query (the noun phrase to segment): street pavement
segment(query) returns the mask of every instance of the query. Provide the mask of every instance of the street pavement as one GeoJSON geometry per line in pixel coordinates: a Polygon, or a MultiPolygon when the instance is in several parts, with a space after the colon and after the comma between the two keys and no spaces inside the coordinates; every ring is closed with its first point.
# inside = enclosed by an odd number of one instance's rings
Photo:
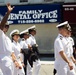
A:
{"type": "Polygon", "coordinates": [[[53,75],[54,63],[54,61],[41,61],[41,66],[39,75],[53,75]]]}

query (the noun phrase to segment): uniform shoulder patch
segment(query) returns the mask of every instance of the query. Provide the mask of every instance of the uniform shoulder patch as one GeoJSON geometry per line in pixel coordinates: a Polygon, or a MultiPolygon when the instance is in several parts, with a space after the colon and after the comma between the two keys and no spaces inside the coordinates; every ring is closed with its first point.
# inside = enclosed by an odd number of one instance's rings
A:
{"type": "Polygon", "coordinates": [[[64,37],[60,36],[60,40],[64,39],[62,38],[64,37]]]}
{"type": "Polygon", "coordinates": [[[22,38],[22,41],[24,41],[24,38],[22,38]]]}

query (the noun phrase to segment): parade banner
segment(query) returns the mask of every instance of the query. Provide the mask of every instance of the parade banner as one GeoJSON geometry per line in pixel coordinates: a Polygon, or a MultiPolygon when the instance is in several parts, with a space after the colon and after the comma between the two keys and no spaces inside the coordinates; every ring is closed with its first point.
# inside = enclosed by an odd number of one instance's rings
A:
{"type": "MultiPolygon", "coordinates": [[[[28,4],[30,5],[15,5],[15,8],[14,9],[9,16],[8,20],[10,23],[17,24],[33,24],[48,23],[53,23],[60,22],[61,21],[60,17],[61,19],[61,5],[59,4],[32,4],[34,5],[28,4]]],[[[2,19],[5,14],[5,13],[7,10],[6,6],[0,6],[0,19],[2,19]]]]}

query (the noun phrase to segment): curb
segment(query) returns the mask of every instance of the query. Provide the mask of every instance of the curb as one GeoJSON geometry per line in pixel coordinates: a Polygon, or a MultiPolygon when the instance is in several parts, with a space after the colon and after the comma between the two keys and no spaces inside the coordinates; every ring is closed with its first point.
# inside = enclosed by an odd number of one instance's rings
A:
{"type": "Polygon", "coordinates": [[[40,61],[41,63],[41,65],[54,65],[54,61],[40,61]]]}

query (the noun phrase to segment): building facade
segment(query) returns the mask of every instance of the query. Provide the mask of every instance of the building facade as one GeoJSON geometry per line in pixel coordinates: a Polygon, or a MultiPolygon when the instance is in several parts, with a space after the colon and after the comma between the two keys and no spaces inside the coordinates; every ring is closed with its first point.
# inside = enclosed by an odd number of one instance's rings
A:
{"type": "MultiPolygon", "coordinates": [[[[58,33],[58,31],[56,27],[56,25],[57,25],[61,22],[63,22],[67,20],[71,25],[74,31],[75,32],[76,32],[75,30],[76,28],[75,23],[70,23],[73,21],[69,21],[69,15],[67,18],[66,18],[65,14],[68,15],[68,14],[67,14],[64,12],[62,12],[66,9],[68,11],[73,11],[74,13],[73,9],[75,9],[76,10],[75,8],[71,7],[70,8],[66,7],[64,8],[63,6],[67,4],[67,2],[75,2],[76,0],[14,0],[16,1],[12,0],[0,0],[0,5],[1,3],[0,10],[0,20],[2,20],[2,18],[7,10],[6,11],[6,7],[5,4],[9,2],[14,5],[15,5],[15,7],[13,11],[11,13],[8,19],[9,23],[11,23],[10,28],[7,34],[10,37],[9,35],[12,30],[15,29],[19,29],[20,32],[30,27],[31,26],[36,25],[37,31],[37,35],[35,36],[37,40],[37,42],[39,46],[39,50],[41,54],[53,54],[54,52],[54,41],[58,33]]],[[[71,20],[75,20],[75,16],[74,18],[71,20]]],[[[75,3],[74,6],[76,5],[75,3]]],[[[72,15],[74,15],[73,13],[72,15]]],[[[70,15],[72,14],[69,14],[70,15]]]]}
{"type": "Polygon", "coordinates": [[[0,0],[0,5],[4,5],[9,2],[12,4],[18,4],[16,5],[21,4],[33,4],[44,3],[48,3],[61,2],[65,2],[63,3],[72,2],[76,2],[76,0],[0,0]]]}

